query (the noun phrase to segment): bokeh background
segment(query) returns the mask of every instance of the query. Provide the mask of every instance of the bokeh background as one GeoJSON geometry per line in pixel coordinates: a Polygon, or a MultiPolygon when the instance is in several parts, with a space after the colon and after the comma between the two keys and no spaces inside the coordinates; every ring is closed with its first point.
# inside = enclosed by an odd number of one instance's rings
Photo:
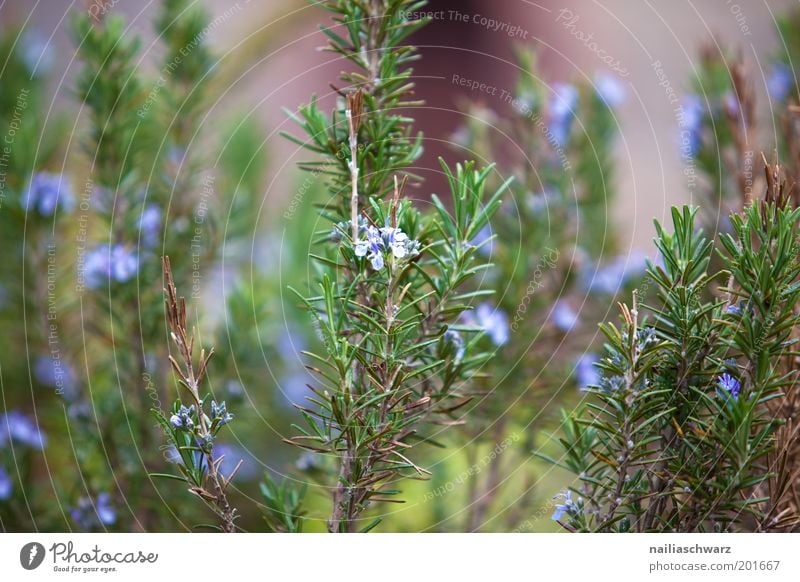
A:
{"type": "MultiPolygon", "coordinates": [[[[438,156],[454,161],[467,155],[458,148],[458,132],[465,122],[464,110],[471,101],[502,113],[512,109],[497,97],[453,82],[455,76],[512,92],[521,70],[514,58],[515,49],[536,49],[542,83],[591,82],[613,62],[625,97],[614,110],[618,133],[613,191],[602,217],[592,217],[613,229],[618,255],[652,254],[653,218],[664,222],[672,205],[698,200],[679,149],[679,129],[672,94],[688,93],[701,50],[744,56],[761,107],[766,109],[769,69],[779,48],[775,17],[797,3],[789,1],[624,1],[432,0],[425,9],[439,15],[411,39],[422,53],[413,77],[424,106],[415,109],[416,127],[425,133],[425,152],[415,171],[426,180],[413,194],[423,205],[429,194],[446,188],[437,160],[438,156]],[[502,24],[493,31],[488,20],[502,24]]],[[[321,49],[327,39],[318,29],[328,16],[313,3],[290,0],[202,1],[211,23],[208,40],[215,56],[213,97],[193,149],[213,159],[232,122],[253,132],[259,148],[254,228],[244,240],[224,251],[218,264],[203,273],[202,296],[191,305],[202,312],[202,332],[224,328],[234,344],[238,332],[228,293],[242,280],[269,288],[277,303],[258,313],[244,300],[244,319],[255,321],[255,361],[224,360],[212,378],[237,414],[230,446],[245,462],[237,485],[241,503],[258,499],[258,475],[265,470],[280,478],[297,479],[297,469],[308,472],[307,462],[282,441],[297,418],[291,403],[301,401],[308,378],[299,364],[299,353],[314,335],[295,328],[298,318],[285,295],[285,283],[308,276],[310,266],[285,251],[303,240],[307,246],[320,220],[308,205],[292,210],[293,221],[277,221],[297,199],[307,202],[298,163],[308,157],[279,133],[293,130],[286,114],[317,93],[324,108],[332,107],[342,61],[321,49]]],[[[57,502],[43,515],[23,496],[6,514],[5,529],[187,529],[193,516],[184,516],[182,490],[168,483],[154,486],[153,507],[145,511],[128,503],[127,492],[114,477],[98,488],[83,473],[141,471],[146,461],[135,458],[122,468],[108,456],[94,468],[74,450],[68,417],[44,413],[53,395],[38,395],[45,381],[36,372],[37,354],[23,321],[4,318],[0,335],[4,411],[35,416],[51,443],[23,474],[15,454],[5,456],[16,491],[36,481],[57,502]],[[23,345],[24,361],[9,362],[8,356],[23,345]],[[163,522],[151,517],[167,507],[171,516],[163,522]],[[73,454],[61,456],[51,448],[54,441],[73,454]],[[79,519],[91,508],[96,515],[93,524],[79,519]],[[20,364],[18,375],[10,376],[13,364],[20,364]]],[[[81,67],[68,32],[69,12],[87,10],[84,2],[60,0],[8,0],[0,4],[0,23],[6,32],[21,26],[36,67],[49,73],[45,112],[50,116],[67,115],[80,132],[87,120],[75,100],[76,78],[81,67]]],[[[493,447],[491,439],[470,452],[455,439],[453,453],[430,455],[428,464],[442,469],[443,480],[405,485],[411,501],[398,509],[390,508],[388,531],[433,531],[473,529],[463,521],[461,492],[432,501],[431,492],[451,487],[493,447]]],[[[554,531],[559,528],[549,520],[553,495],[563,487],[563,474],[517,453],[520,465],[535,464],[536,487],[520,487],[535,498],[515,520],[520,531],[554,531]]],[[[159,6],[157,1],[115,0],[112,11],[126,16],[130,34],[142,37],[139,65],[145,74],[157,76],[163,51],[151,25],[159,6]]],[[[70,125],[46,125],[71,144],[59,150],[49,166],[82,178],[85,153],[71,140],[70,125]]],[[[77,336],[63,339],[80,364],[78,376],[91,376],[94,364],[77,336]]],[[[312,492],[310,513],[319,520],[308,529],[322,530],[326,493],[312,492]]],[[[516,492],[493,508],[499,516],[514,511],[516,492]]],[[[504,529],[508,523],[489,514],[481,529],[504,529]]],[[[522,441],[522,425],[509,432],[509,446],[522,441]]],[[[244,515],[243,527],[258,528],[259,515],[244,515]]],[[[557,406],[552,402],[542,418],[557,417],[557,406]]],[[[512,470],[508,480],[524,480],[523,471],[512,470]]],[[[765,125],[762,143],[769,144],[772,128],[765,125]]],[[[572,384],[564,401],[579,397],[572,384]]],[[[142,444],[133,436],[134,452],[142,444]]],[[[166,397],[169,387],[157,387],[166,397]]]]}

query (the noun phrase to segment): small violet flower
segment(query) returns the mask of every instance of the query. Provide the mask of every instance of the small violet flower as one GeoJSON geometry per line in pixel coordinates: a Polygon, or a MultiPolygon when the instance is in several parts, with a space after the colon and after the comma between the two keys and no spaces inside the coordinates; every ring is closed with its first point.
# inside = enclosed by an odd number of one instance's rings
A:
{"type": "Polygon", "coordinates": [[[557,329],[565,333],[570,332],[578,323],[579,317],[576,311],[564,300],[558,300],[555,304],[552,311],[552,319],[557,329]]]}
{"type": "Polygon", "coordinates": [[[612,74],[607,72],[601,72],[596,75],[594,80],[597,94],[600,99],[611,108],[616,108],[622,105],[625,101],[627,97],[626,90],[618,78],[612,74]]]}
{"type": "Polygon", "coordinates": [[[727,373],[725,373],[718,377],[717,388],[718,394],[722,397],[731,397],[734,401],[738,400],[741,386],[740,381],[727,373]]]}
{"type": "Polygon", "coordinates": [[[81,497],[78,501],[77,506],[70,510],[70,514],[77,525],[84,530],[90,530],[112,525],[116,522],[116,510],[112,507],[110,496],[106,493],[100,493],[94,502],[90,497],[81,497]]]}
{"type": "Polygon", "coordinates": [[[462,317],[467,324],[477,326],[484,330],[494,344],[499,347],[507,343],[509,339],[510,331],[508,317],[504,311],[496,308],[486,301],[478,305],[474,312],[469,311],[464,313],[462,317]]]}
{"type": "Polygon", "coordinates": [[[223,401],[218,403],[212,399],[211,405],[212,417],[212,422],[218,422],[217,426],[220,427],[231,422],[234,419],[233,414],[227,411],[226,403],[223,401]]]}
{"type": "Polygon", "coordinates": [[[98,289],[111,280],[120,283],[127,282],[137,274],[139,267],[139,259],[136,253],[121,244],[115,244],[110,248],[106,245],[99,245],[87,253],[83,266],[85,284],[92,289],[98,289]]]}
{"type": "Polygon", "coordinates": [[[465,346],[464,341],[460,333],[456,330],[448,329],[444,334],[445,343],[453,347],[455,354],[454,362],[458,365],[462,360],[465,354],[465,346]]]}
{"type": "Polygon", "coordinates": [[[379,229],[373,226],[368,226],[365,232],[366,238],[356,241],[354,252],[357,257],[367,257],[374,270],[381,270],[385,265],[385,252],[390,252],[398,260],[416,255],[419,248],[419,242],[410,239],[401,229],[386,226],[379,229]]]}
{"type": "Polygon", "coordinates": [[[783,102],[794,87],[794,78],[792,70],[783,63],[777,63],[773,68],[771,73],[767,81],[767,88],[770,96],[774,101],[783,102]]]}
{"type": "Polygon", "coordinates": [[[558,146],[563,147],[567,145],[574,115],[574,111],[577,106],[578,98],[578,94],[577,90],[573,85],[562,83],[556,83],[553,87],[554,93],[551,97],[549,104],[549,115],[550,133],[558,146]]]}
{"type": "Polygon", "coordinates": [[[679,123],[681,131],[681,144],[680,148],[681,154],[684,160],[689,160],[695,157],[699,151],[702,141],[703,120],[705,115],[705,108],[702,99],[696,95],[687,95],[682,99],[680,109],[679,123]]]}
{"type": "Polygon", "coordinates": [[[62,175],[48,172],[40,172],[33,175],[27,189],[24,202],[25,209],[31,211],[35,210],[42,216],[47,217],[52,216],[59,207],[66,212],[71,211],[75,203],[74,193],[66,177],[62,175]]]}
{"type": "Polygon", "coordinates": [[[195,405],[188,407],[181,405],[178,411],[170,417],[170,424],[175,428],[180,430],[191,431],[194,429],[194,422],[192,418],[195,411],[195,405]]]}
{"type": "Polygon", "coordinates": [[[590,386],[596,386],[600,384],[601,376],[599,371],[595,364],[599,361],[598,355],[594,353],[585,353],[578,358],[575,365],[575,374],[578,386],[581,390],[585,390],[590,386]]]}
{"type": "Polygon", "coordinates": [[[11,411],[0,415],[0,447],[3,447],[10,440],[17,443],[34,449],[41,450],[45,447],[47,439],[45,435],[33,421],[19,411],[11,411]]]}
{"type": "Polygon", "coordinates": [[[140,218],[140,234],[143,246],[146,248],[152,248],[157,245],[160,233],[162,220],[160,208],[154,204],[150,204],[145,207],[140,218]]]}
{"type": "Polygon", "coordinates": [[[564,490],[555,496],[554,499],[562,499],[563,503],[555,505],[555,509],[551,519],[555,521],[559,521],[566,515],[572,516],[577,515],[580,511],[580,507],[572,500],[572,492],[569,490],[564,490]]]}
{"type": "Polygon", "coordinates": [[[13,483],[10,477],[3,467],[0,465],[0,501],[4,501],[9,499],[13,492],[13,483]]]}

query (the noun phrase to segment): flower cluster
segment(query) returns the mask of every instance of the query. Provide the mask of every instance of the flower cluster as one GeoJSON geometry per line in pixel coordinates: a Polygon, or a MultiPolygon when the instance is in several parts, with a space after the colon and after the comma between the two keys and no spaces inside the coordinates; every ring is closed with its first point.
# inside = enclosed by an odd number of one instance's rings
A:
{"type": "Polygon", "coordinates": [[[83,276],[87,287],[91,289],[99,289],[110,282],[125,283],[135,277],[139,270],[139,258],[136,252],[121,243],[110,246],[106,245],[98,245],[87,253],[83,266],[83,276]]]}
{"type": "Polygon", "coordinates": [[[114,525],[117,519],[116,510],[112,507],[111,499],[108,493],[100,492],[94,500],[89,497],[81,497],[78,501],[77,505],[70,510],[70,514],[75,523],[83,530],[103,529],[104,527],[114,525]]]}
{"type": "Polygon", "coordinates": [[[371,225],[366,228],[364,233],[365,237],[355,243],[354,252],[357,257],[367,257],[373,269],[378,270],[383,269],[386,263],[387,253],[391,253],[395,260],[400,260],[413,257],[419,253],[419,242],[411,239],[400,229],[388,226],[378,228],[371,225]]]}
{"type": "Polygon", "coordinates": [[[75,197],[68,179],[64,175],[45,172],[40,172],[33,175],[28,186],[24,199],[24,208],[28,211],[36,210],[38,214],[44,217],[52,216],[58,208],[68,213],[74,208],[75,197]]]}
{"type": "Polygon", "coordinates": [[[572,492],[569,490],[564,490],[555,496],[554,499],[560,499],[564,501],[555,505],[555,510],[551,517],[552,520],[557,521],[561,521],[566,514],[571,517],[575,517],[580,514],[581,510],[579,505],[580,499],[579,497],[577,504],[572,498],[572,492]]]}

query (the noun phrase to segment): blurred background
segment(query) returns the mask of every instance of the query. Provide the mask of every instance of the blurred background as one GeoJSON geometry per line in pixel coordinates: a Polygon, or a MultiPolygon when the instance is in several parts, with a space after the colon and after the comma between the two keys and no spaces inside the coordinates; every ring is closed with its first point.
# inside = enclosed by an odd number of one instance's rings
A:
{"type": "MultiPolygon", "coordinates": [[[[646,250],[652,237],[652,218],[663,218],[671,205],[691,200],[678,148],[678,133],[673,104],[653,65],[659,61],[672,88],[679,93],[687,89],[689,77],[697,71],[697,51],[710,43],[718,48],[738,47],[762,80],[754,83],[761,103],[765,103],[767,62],[779,48],[775,33],[775,16],[794,4],[791,0],[636,2],[621,0],[590,1],[566,0],[562,2],[511,0],[505,2],[432,0],[424,10],[441,13],[414,38],[423,57],[416,67],[417,92],[426,99],[426,107],[416,112],[418,125],[426,134],[426,156],[422,159],[431,192],[441,190],[436,157],[454,154],[446,141],[463,120],[459,106],[465,99],[488,100],[492,98],[452,83],[452,74],[510,90],[519,71],[513,59],[513,45],[538,46],[545,81],[588,79],[612,62],[629,74],[622,78],[630,96],[617,111],[622,139],[619,144],[618,194],[613,211],[630,247],[646,250]],[[489,19],[508,26],[492,30],[489,19]]],[[[326,42],[319,30],[321,12],[311,2],[282,0],[239,2],[205,0],[213,25],[208,38],[220,59],[219,66],[229,87],[214,108],[218,113],[240,108],[263,124],[269,153],[268,181],[264,185],[265,211],[282,206],[290,196],[297,147],[275,137],[289,126],[283,108],[293,109],[313,93],[331,98],[331,84],[342,67],[334,55],[316,50],[326,42]]],[[[83,3],[65,0],[31,1],[13,0],[3,3],[0,18],[4,23],[24,23],[52,48],[47,63],[59,71],[55,107],[69,95],[76,67],[74,52],[66,31],[67,14],[83,3]]],[[[152,1],[117,0],[113,9],[127,16],[132,30],[144,38],[143,62],[159,50],[150,24],[158,4],[152,1]]],[[[501,110],[503,103],[490,102],[501,110]]]]}

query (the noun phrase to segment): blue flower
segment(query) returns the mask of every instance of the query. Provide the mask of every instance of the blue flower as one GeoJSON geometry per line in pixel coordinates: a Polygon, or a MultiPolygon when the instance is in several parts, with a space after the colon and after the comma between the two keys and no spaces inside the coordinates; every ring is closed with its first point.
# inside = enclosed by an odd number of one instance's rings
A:
{"type": "Polygon", "coordinates": [[[85,283],[91,289],[98,289],[112,281],[123,283],[128,281],[137,274],[139,267],[139,259],[136,253],[121,244],[115,244],[110,248],[106,245],[99,245],[87,253],[83,266],[85,283]]]}
{"type": "Polygon", "coordinates": [[[595,75],[595,86],[598,97],[610,108],[616,108],[620,106],[625,102],[627,95],[625,88],[616,76],[607,72],[600,72],[595,75]]]}
{"type": "Polygon", "coordinates": [[[574,111],[577,106],[578,98],[578,94],[577,90],[573,85],[562,83],[556,83],[553,87],[554,93],[551,97],[549,103],[549,118],[550,132],[558,146],[564,147],[568,142],[570,132],[574,115],[574,111]]]}
{"type": "Polygon", "coordinates": [[[706,111],[703,100],[699,96],[692,94],[684,97],[681,102],[681,112],[679,118],[679,123],[681,127],[681,155],[686,160],[694,158],[697,154],[702,144],[702,139],[703,121],[706,111]]]}
{"type": "Polygon", "coordinates": [[[13,492],[13,483],[10,477],[3,467],[0,465],[0,501],[4,501],[9,499],[13,492]]]}
{"type": "Polygon", "coordinates": [[[767,81],[767,87],[769,94],[774,101],[783,102],[794,87],[794,76],[792,71],[789,67],[782,63],[775,64],[767,81]]]}
{"type": "Polygon", "coordinates": [[[593,273],[586,270],[582,273],[584,287],[588,292],[614,295],[619,292],[622,287],[632,279],[639,277],[646,271],[646,260],[644,254],[634,252],[629,255],[622,255],[618,256],[608,263],[598,268],[593,273]]]}
{"type": "Polygon", "coordinates": [[[187,408],[187,407],[181,404],[178,411],[170,417],[170,424],[175,428],[179,430],[190,431],[194,430],[194,424],[193,417],[195,410],[194,404],[187,408]]]}
{"type": "Polygon", "coordinates": [[[226,403],[223,401],[218,404],[216,401],[212,400],[211,404],[212,422],[217,421],[220,427],[232,422],[233,418],[233,414],[227,411],[226,403]]]}
{"type": "Polygon", "coordinates": [[[373,226],[368,226],[365,231],[366,238],[357,241],[354,248],[355,256],[360,257],[367,257],[374,270],[381,270],[385,264],[384,253],[388,251],[398,260],[416,255],[419,251],[419,241],[412,240],[400,229],[387,226],[379,229],[373,226]]]}
{"type": "Polygon", "coordinates": [[[258,467],[251,454],[236,445],[222,443],[214,446],[213,455],[215,459],[222,458],[219,468],[224,477],[229,478],[239,464],[239,468],[234,477],[240,481],[251,481],[258,478],[260,474],[258,467]]]}
{"type": "Polygon", "coordinates": [[[725,373],[718,377],[717,388],[717,393],[722,397],[731,397],[734,401],[738,400],[741,386],[740,381],[727,373],[725,373]]]}
{"type": "Polygon", "coordinates": [[[580,512],[580,507],[572,500],[572,494],[570,490],[564,490],[555,496],[554,499],[563,499],[563,503],[555,505],[555,509],[551,519],[555,521],[560,521],[564,515],[575,516],[580,512]]]}
{"type": "Polygon", "coordinates": [[[32,76],[36,77],[47,72],[52,68],[54,60],[52,47],[50,45],[46,36],[40,30],[25,31],[21,38],[20,45],[22,59],[32,76]]]}
{"type": "Polygon", "coordinates": [[[579,320],[579,317],[577,313],[565,300],[558,300],[555,304],[552,311],[552,319],[556,327],[561,331],[565,333],[571,331],[577,324],[579,320]]]}
{"type": "Polygon", "coordinates": [[[71,517],[80,528],[86,530],[90,530],[112,525],[116,522],[116,510],[112,507],[110,496],[106,493],[99,493],[95,502],[89,497],[82,497],[78,500],[77,505],[70,510],[71,517]]]}
{"type": "Polygon", "coordinates": [[[599,371],[595,364],[599,361],[599,356],[595,353],[585,353],[578,357],[575,366],[575,374],[578,386],[582,391],[591,386],[596,386],[600,384],[601,376],[599,371]]]}
{"type": "Polygon", "coordinates": [[[474,237],[469,243],[472,247],[477,247],[477,252],[484,256],[491,256],[494,249],[494,239],[492,238],[493,234],[490,225],[486,224],[474,237]]]}
{"type": "Polygon", "coordinates": [[[292,407],[297,404],[304,402],[306,397],[310,395],[310,391],[307,385],[312,381],[307,373],[300,371],[289,375],[281,381],[278,387],[284,399],[284,403],[292,407]]]}
{"type": "Polygon", "coordinates": [[[741,309],[738,305],[730,304],[726,309],[726,313],[733,315],[738,315],[741,313],[741,309]]]}
{"type": "Polygon", "coordinates": [[[68,180],[63,175],[46,172],[40,172],[33,175],[28,186],[24,202],[25,209],[29,211],[36,210],[41,216],[48,217],[53,215],[58,207],[65,212],[71,211],[75,204],[74,194],[68,180]]]}
{"type": "Polygon", "coordinates": [[[4,446],[7,441],[10,440],[22,445],[41,450],[45,447],[47,439],[45,435],[33,421],[19,411],[11,411],[0,415],[0,446],[4,446]]]}
{"type": "Polygon", "coordinates": [[[510,333],[508,318],[504,311],[494,307],[489,302],[485,302],[478,305],[474,312],[468,311],[464,313],[462,317],[467,324],[479,327],[488,335],[493,343],[498,347],[503,345],[508,342],[510,333]]]}
{"type": "Polygon", "coordinates": [[[139,228],[142,242],[144,247],[148,248],[152,248],[157,245],[161,228],[161,210],[157,205],[151,204],[145,207],[140,218],[139,228]]]}
{"type": "Polygon", "coordinates": [[[77,389],[77,381],[72,368],[65,362],[59,358],[44,356],[39,356],[34,365],[34,374],[38,382],[42,385],[57,389],[60,394],[64,394],[68,396],[73,396],[77,389]]]}

